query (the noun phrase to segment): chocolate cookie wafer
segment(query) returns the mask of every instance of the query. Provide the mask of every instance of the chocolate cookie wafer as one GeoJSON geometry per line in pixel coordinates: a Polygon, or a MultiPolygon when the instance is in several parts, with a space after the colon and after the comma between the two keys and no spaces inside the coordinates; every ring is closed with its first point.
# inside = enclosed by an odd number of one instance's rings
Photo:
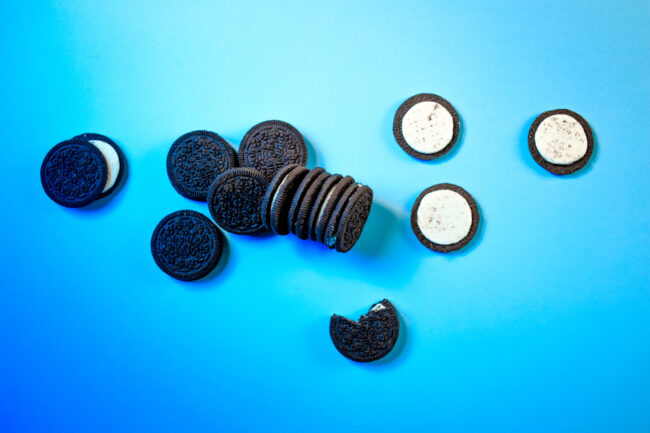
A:
{"type": "Polygon", "coordinates": [[[301,181],[293,196],[288,214],[289,228],[290,231],[295,234],[295,226],[300,207],[311,185],[325,170],[320,167],[316,167],[308,172],[301,181]]]}
{"type": "Polygon", "coordinates": [[[43,189],[52,200],[65,207],[77,208],[85,206],[100,198],[107,186],[108,172],[107,162],[103,154],[97,147],[85,140],[73,139],[59,143],[48,152],[42,163],[40,172],[43,189]]]}
{"type": "Polygon", "coordinates": [[[300,239],[304,240],[309,238],[309,218],[313,208],[315,207],[315,201],[324,187],[324,182],[332,176],[328,172],[323,172],[315,179],[309,187],[300,205],[300,208],[297,214],[293,233],[300,239]]]}
{"type": "Polygon", "coordinates": [[[305,167],[308,157],[307,149],[304,139],[298,130],[287,122],[272,120],[259,123],[251,128],[244,137],[240,145],[238,154],[240,165],[254,168],[260,171],[270,180],[278,170],[287,165],[297,164],[305,167]]]}
{"type": "Polygon", "coordinates": [[[344,190],[332,212],[326,227],[322,242],[331,249],[334,248],[335,237],[339,224],[340,218],[347,206],[349,200],[358,189],[360,185],[356,183],[352,183],[344,190]]]}
{"type": "Polygon", "coordinates": [[[227,170],[237,166],[237,155],[229,143],[215,132],[200,130],[187,133],[178,138],[172,145],[167,156],[167,172],[171,183],[175,190],[183,196],[194,200],[205,201],[211,184],[218,176],[227,170]]]}
{"type": "Polygon", "coordinates": [[[334,186],[325,199],[321,208],[318,214],[317,220],[315,224],[315,237],[317,241],[322,242],[324,241],[324,235],[333,211],[335,208],[340,198],[348,186],[354,183],[354,179],[350,176],[345,176],[334,186]]]}
{"type": "Polygon", "coordinates": [[[269,183],[262,202],[261,212],[261,216],[264,226],[267,230],[271,231],[271,207],[277,191],[280,186],[289,172],[291,172],[294,168],[299,167],[297,164],[292,164],[282,168],[277,172],[269,183]]]}
{"type": "MultiPolygon", "coordinates": [[[[347,252],[355,245],[361,234],[371,210],[373,197],[373,190],[364,185],[359,187],[350,198],[344,211],[340,218],[334,240],[334,246],[338,252],[347,252]]],[[[331,247],[332,238],[330,237],[327,245],[331,247]]]]}
{"type": "Polygon", "coordinates": [[[312,240],[316,241],[316,227],[320,213],[325,201],[330,195],[330,193],[337,184],[343,177],[339,174],[334,174],[325,180],[315,200],[308,219],[308,224],[307,231],[308,237],[312,240]]]}
{"type": "Polygon", "coordinates": [[[181,210],[169,214],[160,221],[154,230],[151,240],[151,252],[155,262],[161,270],[174,278],[185,281],[196,280],[208,274],[218,263],[222,253],[223,245],[223,238],[219,229],[212,221],[202,214],[192,210],[181,210]]]}
{"type": "Polygon", "coordinates": [[[237,234],[251,234],[263,230],[261,206],[265,194],[267,190],[268,182],[265,176],[257,170],[250,168],[235,168],[226,171],[215,179],[210,187],[207,198],[208,206],[211,216],[220,227],[229,232],[237,234]]]}
{"type": "Polygon", "coordinates": [[[290,233],[288,215],[289,210],[293,197],[303,178],[308,174],[309,170],[304,167],[298,166],[291,170],[285,177],[275,193],[271,206],[271,228],[274,233],[281,235],[286,235],[290,233]]]}

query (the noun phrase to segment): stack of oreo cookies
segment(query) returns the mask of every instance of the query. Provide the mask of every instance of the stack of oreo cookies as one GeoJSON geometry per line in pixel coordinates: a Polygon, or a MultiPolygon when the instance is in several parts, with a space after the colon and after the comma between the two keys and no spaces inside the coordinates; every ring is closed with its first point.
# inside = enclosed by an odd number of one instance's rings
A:
{"type": "Polygon", "coordinates": [[[322,168],[318,167],[311,170],[301,166],[295,164],[284,167],[278,171],[269,184],[262,202],[261,213],[262,223],[266,229],[280,235],[292,233],[301,239],[309,239],[323,243],[331,249],[335,249],[340,252],[347,252],[354,246],[360,236],[371,209],[373,191],[369,187],[356,183],[352,177],[328,173],[322,168]]]}

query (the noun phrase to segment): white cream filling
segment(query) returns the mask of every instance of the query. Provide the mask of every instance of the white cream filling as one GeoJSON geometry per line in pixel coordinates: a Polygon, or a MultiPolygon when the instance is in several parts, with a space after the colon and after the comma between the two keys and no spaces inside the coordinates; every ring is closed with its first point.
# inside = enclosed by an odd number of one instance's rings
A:
{"type": "Polygon", "coordinates": [[[424,101],[414,105],[407,111],[402,120],[402,133],[408,145],[418,152],[428,154],[439,152],[447,146],[452,140],[454,124],[453,118],[449,111],[440,104],[432,101],[424,101]]]}
{"type": "Polygon", "coordinates": [[[275,202],[279,195],[279,193],[287,178],[287,176],[285,176],[278,187],[274,193],[273,197],[269,205],[269,211],[272,209],[275,202]]]}
{"type": "Polygon", "coordinates": [[[373,307],[370,311],[370,312],[374,312],[382,310],[387,308],[381,303],[379,303],[373,307]]]}
{"type": "Polygon", "coordinates": [[[107,168],[107,180],[103,192],[107,191],[115,184],[120,168],[120,163],[117,151],[109,144],[100,140],[89,140],[89,142],[95,146],[102,154],[106,160],[107,168]]]}
{"type": "Polygon", "coordinates": [[[588,146],[588,142],[586,134],[582,126],[576,119],[569,115],[563,114],[556,114],[546,118],[539,124],[534,137],[536,147],[542,157],[547,161],[553,164],[562,165],[568,165],[574,163],[582,158],[586,154],[588,146]]]}
{"type": "Polygon", "coordinates": [[[434,190],[423,197],[417,210],[417,224],[423,235],[433,243],[441,245],[449,245],[459,242],[467,236],[470,230],[472,222],[472,211],[466,199],[461,195],[453,190],[434,190]]]}

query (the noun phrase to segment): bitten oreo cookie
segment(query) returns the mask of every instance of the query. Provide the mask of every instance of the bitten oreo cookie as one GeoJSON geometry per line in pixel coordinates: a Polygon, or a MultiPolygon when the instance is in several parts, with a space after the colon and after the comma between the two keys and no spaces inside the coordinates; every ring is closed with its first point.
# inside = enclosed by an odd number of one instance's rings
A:
{"type": "Polygon", "coordinates": [[[363,316],[356,322],[335,314],[330,318],[330,336],[337,350],[344,356],[356,362],[371,362],[382,358],[389,354],[394,347],[399,336],[399,321],[396,309],[388,300],[384,299],[372,306],[367,314],[363,316]]]}
{"type": "Polygon", "coordinates": [[[288,213],[291,205],[292,199],[303,178],[308,174],[309,170],[304,167],[298,166],[289,172],[283,180],[281,184],[278,188],[271,204],[271,228],[274,233],[281,235],[286,235],[290,233],[289,226],[288,213]]]}
{"type": "Polygon", "coordinates": [[[308,239],[309,235],[308,227],[309,223],[309,217],[314,206],[314,203],[324,185],[324,182],[332,176],[328,172],[323,172],[311,183],[300,205],[300,208],[297,214],[293,233],[299,238],[304,240],[308,239]]]}
{"type": "Polygon", "coordinates": [[[334,246],[338,252],[347,252],[354,246],[360,237],[371,210],[373,197],[373,190],[366,186],[360,186],[350,198],[339,220],[334,238],[330,237],[327,240],[327,245],[331,247],[334,246]]]}
{"type": "Polygon", "coordinates": [[[464,189],[456,185],[446,183],[435,185],[426,189],[419,195],[414,204],[411,213],[411,225],[414,233],[420,242],[428,248],[440,252],[449,252],[457,250],[468,244],[476,234],[479,222],[479,215],[478,208],[472,196],[464,189]]]}
{"type": "Polygon", "coordinates": [[[401,104],[394,116],[393,131],[396,141],[405,152],[414,157],[423,160],[430,160],[441,157],[450,151],[458,139],[460,128],[459,116],[451,104],[446,100],[438,95],[422,93],[411,97],[401,104]]]}
{"type": "Polygon", "coordinates": [[[107,181],[103,191],[99,198],[105,197],[111,194],[118,186],[123,178],[126,171],[126,159],[120,147],[111,139],[105,135],[93,133],[84,133],[73,138],[87,141],[99,149],[106,161],[108,170],[107,175],[107,181]]]}
{"type": "Polygon", "coordinates": [[[339,200],[347,188],[354,183],[354,179],[350,176],[345,176],[334,186],[325,198],[325,199],[318,215],[315,226],[315,232],[316,240],[320,242],[324,242],[324,235],[333,212],[339,200]]]}
{"type": "Polygon", "coordinates": [[[180,194],[189,199],[205,201],[207,197],[209,187],[216,178],[227,170],[237,166],[237,155],[227,141],[214,132],[200,130],[187,133],[178,138],[172,145],[167,157],[167,173],[174,189],[180,194]]]}
{"type": "Polygon", "coordinates": [[[257,170],[250,168],[235,168],[226,171],[215,179],[209,189],[207,200],[209,210],[212,217],[219,226],[229,232],[237,234],[250,234],[258,232],[263,229],[261,206],[267,187],[268,182],[265,176],[257,170]]]}
{"type": "Polygon", "coordinates": [[[51,199],[60,205],[73,208],[86,206],[100,197],[107,186],[108,170],[106,159],[102,153],[97,147],[85,140],[73,139],[59,143],[47,153],[41,166],[41,182],[44,190],[51,199]]]}
{"type": "Polygon", "coordinates": [[[529,130],[528,139],[529,150],[535,161],[549,172],[559,175],[566,175],[577,171],[585,166],[593,153],[594,145],[593,132],[585,119],[577,113],[566,109],[559,109],[542,113],[534,121],[529,130]]]}
{"type": "Polygon", "coordinates": [[[202,214],[191,210],[181,210],[168,215],[161,220],[154,230],[151,240],[151,250],[154,260],[161,270],[174,278],[186,281],[195,280],[208,274],[216,265],[220,259],[223,247],[223,236],[215,224],[202,214]]]}
{"type": "Polygon", "coordinates": [[[284,179],[294,168],[299,167],[297,164],[291,164],[280,169],[272,179],[268,186],[262,202],[261,214],[264,226],[267,230],[272,231],[271,226],[271,207],[278,188],[281,186],[284,179]]]}
{"type": "Polygon", "coordinates": [[[251,167],[260,171],[270,180],[278,170],[287,165],[294,164],[305,166],[308,158],[307,149],[304,139],[295,127],[283,121],[272,120],[259,123],[251,128],[245,135],[239,147],[239,161],[241,166],[251,167]]]}

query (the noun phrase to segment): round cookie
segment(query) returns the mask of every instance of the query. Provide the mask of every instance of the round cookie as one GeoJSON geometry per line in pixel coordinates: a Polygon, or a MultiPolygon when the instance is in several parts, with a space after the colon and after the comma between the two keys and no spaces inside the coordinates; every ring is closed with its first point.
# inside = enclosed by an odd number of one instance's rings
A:
{"type": "Polygon", "coordinates": [[[301,239],[305,240],[309,238],[309,232],[308,227],[310,215],[314,206],[314,203],[319,194],[324,187],[325,181],[330,178],[330,174],[326,172],[323,172],[315,179],[309,187],[300,205],[300,208],[297,215],[293,233],[301,239]]]}
{"type": "Polygon", "coordinates": [[[282,184],[285,178],[294,168],[299,167],[296,163],[285,167],[284,167],[277,172],[269,184],[265,193],[262,203],[261,211],[262,213],[262,218],[264,226],[267,230],[271,231],[271,206],[277,190],[282,184]]]}
{"type": "Polygon", "coordinates": [[[334,246],[338,252],[344,253],[350,250],[356,243],[360,237],[371,210],[373,197],[373,190],[366,186],[361,186],[350,198],[348,203],[340,218],[334,240],[334,246]]]}
{"type": "Polygon", "coordinates": [[[476,234],[479,222],[479,215],[477,206],[472,196],[464,189],[456,185],[444,183],[427,188],[419,195],[414,204],[411,213],[411,223],[412,229],[419,241],[429,249],[440,252],[449,252],[457,250],[468,244],[476,234]]]}
{"type": "Polygon", "coordinates": [[[271,228],[274,233],[281,235],[286,235],[290,233],[289,226],[288,213],[293,197],[303,178],[308,174],[309,170],[304,167],[298,166],[288,173],[277,190],[271,205],[271,228]]]}
{"type": "Polygon", "coordinates": [[[258,232],[264,229],[262,218],[261,206],[268,184],[266,177],[257,170],[250,168],[234,168],[226,171],[215,179],[209,190],[207,200],[210,213],[215,222],[226,231],[237,234],[250,234],[258,232]]]}
{"type": "Polygon", "coordinates": [[[529,150],[535,161],[546,170],[557,175],[565,175],[578,171],[586,165],[593,153],[594,143],[593,133],[587,121],[577,113],[567,109],[559,109],[545,112],[538,116],[531,125],[528,136],[528,142],[529,150]]]}
{"type": "Polygon", "coordinates": [[[51,199],[62,206],[74,208],[83,207],[100,198],[106,186],[108,171],[106,160],[101,152],[97,147],[85,140],[72,139],[59,143],[48,152],[42,163],[40,172],[43,189],[51,199]]]}
{"type": "Polygon", "coordinates": [[[341,216],[344,210],[347,206],[349,200],[352,196],[361,186],[360,184],[352,183],[345,189],[332,212],[328,222],[322,239],[323,243],[331,249],[334,248],[335,238],[341,216]]]}
{"type": "Polygon", "coordinates": [[[316,167],[307,173],[300,183],[293,196],[288,213],[289,230],[294,233],[298,213],[301,205],[311,185],[325,170],[320,167],[316,167]]]}
{"type": "Polygon", "coordinates": [[[364,315],[356,322],[335,314],[331,317],[329,330],[331,339],[336,349],[345,357],[357,362],[371,362],[382,358],[389,354],[394,347],[399,337],[399,321],[396,309],[388,300],[384,299],[370,308],[368,313],[364,315]]]}
{"type": "Polygon", "coordinates": [[[326,200],[337,184],[343,177],[339,174],[334,174],[325,180],[315,200],[308,219],[308,223],[307,234],[310,239],[316,241],[316,226],[323,207],[326,200]]]}
{"type": "Polygon", "coordinates": [[[341,197],[347,188],[354,183],[354,179],[350,176],[344,176],[327,195],[320,210],[315,226],[315,236],[317,241],[324,242],[324,236],[330,219],[333,212],[341,197]]]}
{"type": "Polygon", "coordinates": [[[198,212],[190,210],[181,210],[168,215],[160,221],[154,230],[151,240],[151,250],[154,260],[160,269],[174,278],[185,281],[196,280],[208,274],[216,265],[221,257],[223,246],[223,238],[219,229],[209,218],[198,212]]]}
{"type": "Polygon", "coordinates": [[[287,165],[294,164],[305,166],[308,158],[307,149],[304,139],[297,129],[286,122],[274,120],[259,123],[251,128],[245,135],[239,147],[239,159],[240,165],[257,169],[270,180],[278,170],[287,165]]]}
{"type": "Polygon", "coordinates": [[[401,104],[394,117],[393,130],[394,136],[397,142],[406,153],[421,160],[430,160],[438,158],[446,154],[452,149],[458,138],[460,129],[460,122],[458,114],[452,105],[446,100],[438,95],[422,93],[411,97],[401,104]]]}
{"type": "Polygon", "coordinates": [[[178,138],[172,145],[167,156],[167,173],[173,187],[180,195],[193,200],[206,201],[208,190],[213,181],[221,174],[227,170],[237,166],[237,155],[227,141],[214,132],[200,130],[187,133],[178,138]]]}

